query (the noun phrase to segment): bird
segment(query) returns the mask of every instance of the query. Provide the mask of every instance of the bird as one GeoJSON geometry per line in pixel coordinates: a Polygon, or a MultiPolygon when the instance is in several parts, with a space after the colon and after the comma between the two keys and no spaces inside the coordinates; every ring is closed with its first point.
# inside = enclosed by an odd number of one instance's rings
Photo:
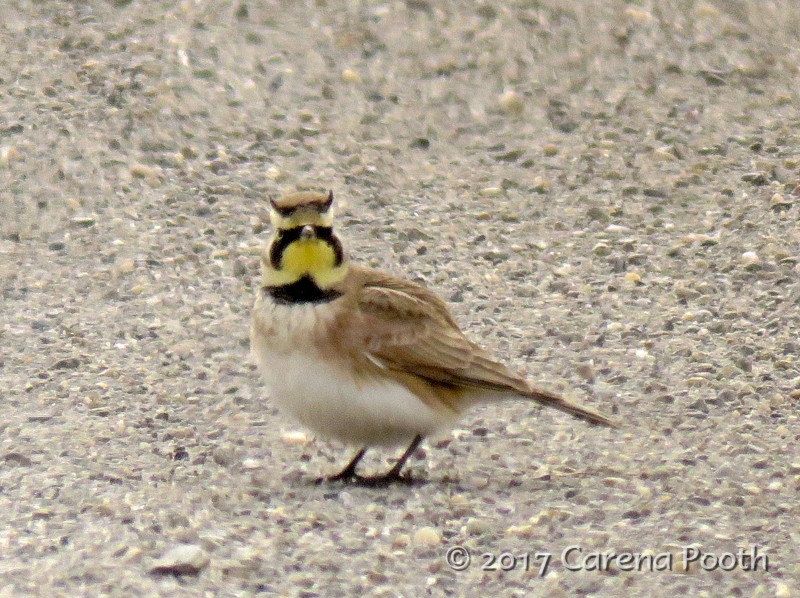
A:
{"type": "Polygon", "coordinates": [[[474,405],[509,398],[527,399],[562,411],[591,424],[617,427],[609,416],[532,385],[464,336],[444,301],[424,285],[352,262],[334,229],[333,192],[295,191],[270,201],[270,218],[274,232],[261,253],[261,279],[253,306],[250,331],[251,353],[273,404],[319,435],[359,447],[351,461],[339,473],[316,480],[351,482],[374,486],[411,481],[410,475],[401,474],[404,466],[426,436],[453,425],[461,414],[474,405]],[[408,446],[389,471],[381,475],[361,476],[356,469],[369,447],[408,446]]]}

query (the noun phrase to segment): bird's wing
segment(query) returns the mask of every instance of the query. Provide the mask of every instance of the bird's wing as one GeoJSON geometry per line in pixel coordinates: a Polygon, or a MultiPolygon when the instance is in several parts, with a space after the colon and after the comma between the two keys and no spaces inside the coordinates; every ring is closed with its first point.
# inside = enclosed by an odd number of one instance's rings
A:
{"type": "Polygon", "coordinates": [[[485,351],[465,337],[456,324],[443,301],[428,289],[416,283],[373,270],[358,267],[356,289],[358,342],[371,361],[405,376],[421,378],[457,396],[470,389],[485,390],[519,395],[560,410],[594,424],[616,426],[605,415],[572,402],[554,393],[532,387],[525,379],[515,375],[504,365],[496,361],[485,351]]]}
{"type": "Polygon", "coordinates": [[[410,373],[438,383],[462,387],[521,393],[526,393],[529,388],[527,382],[514,374],[505,366],[492,359],[489,354],[466,338],[452,318],[445,304],[441,299],[421,285],[376,271],[362,269],[363,279],[358,292],[357,302],[362,325],[361,342],[367,352],[389,369],[410,373]]]}

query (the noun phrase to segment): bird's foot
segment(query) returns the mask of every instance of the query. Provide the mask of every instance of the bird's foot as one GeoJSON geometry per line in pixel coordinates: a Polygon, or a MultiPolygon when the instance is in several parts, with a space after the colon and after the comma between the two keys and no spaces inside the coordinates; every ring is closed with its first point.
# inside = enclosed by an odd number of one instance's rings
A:
{"type": "Polygon", "coordinates": [[[336,474],[329,476],[323,476],[316,479],[314,483],[318,485],[329,482],[342,482],[347,483],[356,482],[362,477],[355,473],[354,469],[349,471],[346,469],[336,474]]]}
{"type": "Polygon", "coordinates": [[[382,475],[370,476],[363,476],[350,472],[340,472],[339,474],[317,478],[314,483],[318,485],[325,483],[340,482],[357,486],[371,488],[381,488],[396,484],[409,486],[424,483],[424,481],[413,478],[409,475],[400,475],[399,473],[391,472],[382,475]]]}
{"type": "Polygon", "coordinates": [[[374,476],[357,476],[351,481],[356,485],[365,487],[376,488],[386,487],[394,484],[411,485],[419,482],[409,475],[402,475],[398,472],[392,471],[386,474],[374,476]]]}

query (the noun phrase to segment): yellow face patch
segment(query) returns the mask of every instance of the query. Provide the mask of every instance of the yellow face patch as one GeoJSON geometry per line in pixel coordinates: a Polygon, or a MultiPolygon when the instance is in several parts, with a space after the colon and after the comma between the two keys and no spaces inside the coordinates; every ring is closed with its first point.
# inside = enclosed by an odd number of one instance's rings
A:
{"type": "Polygon", "coordinates": [[[336,266],[336,253],[329,243],[321,239],[312,239],[299,239],[291,243],[284,249],[280,261],[280,268],[276,270],[269,266],[268,261],[264,260],[263,280],[266,285],[277,286],[289,284],[296,282],[305,276],[310,276],[321,289],[325,289],[342,280],[347,272],[346,262],[336,266]]]}
{"type": "Polygon", "coordinates": [[[285,250],[281,259],[281,269],[295,274],[299,277],[305,274],[312,275],[333,268],[335,263],[335,254],[333,248],[323,240],[317,239],[300,239],[290,244],[285,250]]]}

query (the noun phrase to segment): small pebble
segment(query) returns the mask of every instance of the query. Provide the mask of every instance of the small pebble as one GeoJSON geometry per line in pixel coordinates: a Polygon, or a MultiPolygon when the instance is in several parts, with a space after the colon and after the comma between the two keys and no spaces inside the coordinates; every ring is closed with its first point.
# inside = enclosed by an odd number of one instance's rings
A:
{"type": "Polygon", "coordinates": [[[642,279],[640,275],[634,271],[630,271],[625,274],[624,279],[626,283],[638,285],[642,283],[642,279]]]}
{"type": "Polygon", "coordinates": [[[749,172],[741,176],[741,180],[758,186],[765,185],[769,182],[769,177],[765,172],[757,171],[752,171],[754,172],[749,172]]]}
{"type": "Polygon", "coordinates": [[[609,215],[607,211],[602,208],[598,206],[592,206],[587,210],[586,215],[589,219],[593,221],[606,222],[609,220],[609,215]]]}
{"type": "Polygon", "coordinates": [[[593,382],[595,378],[594,370],[591,363],[585,362],[581,362],[576,365],[575,369],[576,373],[584,379],[589,382],[593,382]]]}
{"type": "Polygon", "coordinates": [[[67,358],[56,361],[52,366],[52,369],[57,370],[70,370],[79,368],[81,364],[81,360],[78,358],[71,357],[73,358],[67,358]]]}
{"type": "Polygon", "coordinates": [[[520,537],[526,537],[532,535],[533,531],[533,525],[524,525],[522,526],[512,526],[508,527],[505,531],[505,536],[520,537]]]}
{"type": "Polygon", "coordinates": [[[21,158],[21,154],[17,148],[13,146],[3,146],[0,150],[0,167],[8,167],[12,162],[21,158]]]}
{"type": "Polygon", "coordinates": [[[646,25],[652,22],[654,19],[653,15],[649,12],[636,6],[627,6],[624,11],[624,16],[637,25],[646,25]]]}
{"type": "Polygon", "coordinates": [[[235,458],[235,454],[234,450],[230,447],[226,446],[222,446],[215,449],[213,453],[213,458],[214,462],[221,466],[225,467],[230,466],[234,462],[235,458]]]}
{"type": "Polygon", "coordinates": [[[543,147],[543,152],[545,156],[550,157],[556,156],[559,152],[559,147],[553,144],[548,144],[543,147]]]}
{"type": "Polygon", "coordinates": [[[503,189],[500,187],[487,187],[480,190],[480,194],[485,197],[495,197],[499,196],[503,194],[503,189]]]}
{"type": "Polygon", "coordinates": [[[96,223],[96,216],[77,216],[70,219],[71,224],[81,228],[88,228],[94,226],[96,223]]]}
{"type": "Polygon", "coordinates": [[[568,264],[564,265],[553,269],[553,273],[557,276],[561,277],[568,276],[573,272],[572,266],[568,264]]]}
{"type": "Polygon", "coordinates": [[[136,268],[135,262],[131,259],[126,258],[117,262],[116,267],[116,272],[120,274],[125,274],[133,272],[136,268]]]}
{"type": "Polygon", "coordinates": [[[244,260],[238,258],[233,261],[233,275],[238,278],[244,277],[247,273],[247,266],[244,260]]]}
{"type": "Polygon", "coordinates": [[[346,83],[357,84],[361,84],[363,80],[361,76],[357,71],[350,69],[346,69],[342,72],[341,77],[342,81],[346,83]]]}
{"type": "Polygon", "coordinates": [[[675,161],[678,159],[670,147],[662,147],[654,150],[653,154],[654,158],[658,161],[667,161],[665,162],[675,161]]]}
{"type": "Polygon", "coordinates": [[[470,517],[467,521],[465,526],[467,534],[474,535],[478,535],[486,533],[491,530],[491,525],[484,519],[470,517]]]}
{"type": "Polygon", "coordinates": [[[6,465],[14,467],[17,466],[31,466],[33,463],[33,461],[25,455],[21,453],[17,452],[10,452],[3,455],[3,460],[6,465]]]}
{"type": "Polygon", "coordinates": [[[719,17],[720,11],[714,6],[706,2],[700,2],[694,9],[694,13],[696,17],[701,18],[707,18],[714,19],[719,17]]]}
{"type": "Polygon", "coordinates": [[[512,90],[508,90],[500,96],[499,101],[502,110],[507,114],[513,116],[519,116],[523,114],[525,109],[525,101],[518,93],[512,90]]]}
{"type": "Polygon", "coordinates": [[[281,439],[284,443],[288,444],[297,445],[305,445],[311,442],[311,438],[305,433],[301,431],[289,431],[281,434],[281,439]]]}
{"type": "Polygon", "coordinates": [[[604,242],[600,242],[595,245],[593,249],[593,253],[598,256],[608,256],[611,252],[611,246],[604,242]]]}
{"type": "Polygon", "coordinates": [[[757,253],[753,251],[747,251],[742,254],[740,259],[745,268],[749,270],[757,269],[760,267],[761,261],[757,253]]]}
{"type": "Polygon", "coordinates": [[[173,575],[177,576],[186,575],[196,575],[209,564],[210,560],[207,554],[200,546],[192,544],[179,544],[168,550],[150,569],[150,574],[161,575],[173,575]]]}
{"type": "Polygon", "coordinates": [[[441,541],[441,538],[437,530],[432,527],[422,527],[413,534],[413,541],[414,545],[419,546],[433,547],[439,545],[441,541]]]}
{"type": "Polygon", "coordinates": [[[549,191],[552,187],[552,183],[548,180],[540,176],[536,176],[533,181],[533,190],[538,193],[545,193],[549,191]]]}
{"type": "Polygon", "coordinates": [[[787,209],[792,207],[792,201],[780,193],[776,193],[771,196],[770,202],[770,207],[774,210],[782,210],[787,209]]]}
{"type": "Polygon", "coordinates": [[[197,347],[196,341],[186,340],[173,344],[171,348],[172,353],[179,357],[183,359],[190,357],[194,352],[197,347]]]}
{"type": "Polygon", "coordinates": [[[392,542],[392,547],[396,549],[401,548],[405,548],[410,544],[411,540],[409,534],[400,534],[394,538],[392,542]]]}
{"type": "Polygon", "coordinates": [[[137,163],[130,166],[130,172],[133,177],[146,179],[144,178],[158,177],[160,173],[160,169],[143,164],[137,163]]]}
{"type": "Polygon", "coordinates": [[[700,297],[700,293],[696,290],[683,286],[676,286],[674,290],[675,295],[680,299],[695,299],[700,297]]]}

